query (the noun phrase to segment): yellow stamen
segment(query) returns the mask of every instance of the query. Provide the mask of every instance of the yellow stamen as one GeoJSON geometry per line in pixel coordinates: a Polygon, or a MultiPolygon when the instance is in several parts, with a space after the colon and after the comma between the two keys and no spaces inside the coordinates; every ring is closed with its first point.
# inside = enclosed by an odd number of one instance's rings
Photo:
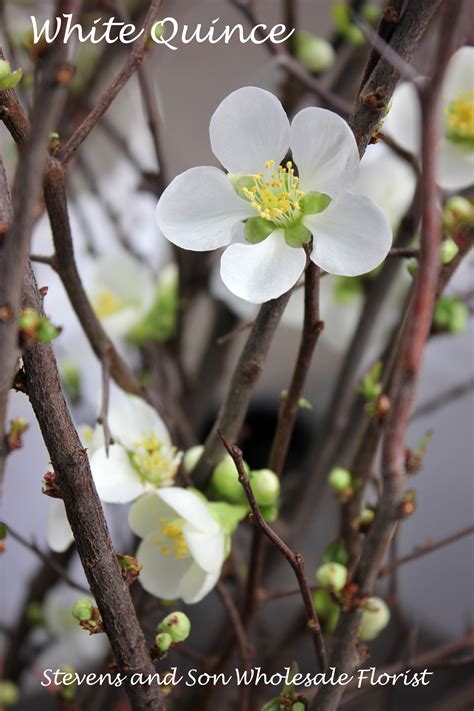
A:
{"type": "Polygon", "coordinates": [[[445,109],[446,119],[448,130],[448,136],[459,140],[470,140],[474,139],[474,92],[466,92],[458,95],[445,109]]]}

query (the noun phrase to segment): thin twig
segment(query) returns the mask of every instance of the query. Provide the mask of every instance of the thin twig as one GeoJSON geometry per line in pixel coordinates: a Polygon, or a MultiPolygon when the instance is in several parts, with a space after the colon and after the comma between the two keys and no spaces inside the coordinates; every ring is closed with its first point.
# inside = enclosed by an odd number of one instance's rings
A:
{"type": "Polygon", "coordinates": [[[285,558],[293,569],[298,582],[305,607],[307,616],[307,623],[311,632],[316,653],[321,669],[326,670],[326,656],[324,642],[318,618],[314,608],[311,592],[304,570],[303,556],[299,553],[294,553],[265,521],[256,502],[244,467],[242,451],[235,445],[230,444],[223,435],[219,433],[223,445],[234,461],[238,474],[239,481],[244,489],[251,511],[252,522],[261,529],[263,533],[285,558]]]}
{"type": "Polygon", "coordinates": [[[4,523],[8,531],[8,534],[25,548],[29,550],[33,553],[62,579],[66,584],[84,594],[90,595],[90,589],[78,583],[72,579],[64,568],[50,555],[43,552],[34,541],[29,541],[8,524],[8,523],[4,523]]]}

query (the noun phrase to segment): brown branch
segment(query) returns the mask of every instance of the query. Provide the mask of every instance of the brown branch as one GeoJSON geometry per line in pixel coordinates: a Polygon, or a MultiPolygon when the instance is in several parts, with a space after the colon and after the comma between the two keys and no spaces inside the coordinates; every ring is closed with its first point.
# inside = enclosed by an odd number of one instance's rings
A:
{"type": "Polygon", "coordinates": [[[299,408],[299,402],[302,396],[306,380],[311,364],[316,345],[324,326],[320,319],[319,302],[319,269],[310,261],[305,273],[304,320],[303,329],[300,346],[288,392],[281,405],[268,463],[269,468],[280,476],[285,463],[299,408]]]}
{"type": "MultiPolygon", "coordinates": [[[[139,625],[127,585],[122,576],[110,538],[102,507],[93,483],[87,453],[83,448],[73,423],[63,395],[54,354],[49,344],[38,344],[26,349],[23,356],[26,376],[27,391],[36,416],[54,468],[57,474],[67,514],[76,542],[79,555],[92,593],[96,601],[119,669],[127,678],[126,689],[133,707],[136,711],[164,709],[163,697],[158,685],[130,685],[130,674],[139,673],[146,675],[153,674],[154,670],[142,631],[139,625]]],[[[42,305],[33,274],[30,269],[24,284],[24,305],[42,311],[42,305]]]]}
{"type": "Polygon", "coordinates": [[[222,432],[224,436],[230,440],[235,440],[238,436],[241,428],[255,387],[261,374],[273,337],[290,296],[289,292],[276,299],[263,304],[240,357],[232,377],[226,397],[223,402],[216,421],[205,443],[204,452],[192,474],[193,482],[200,488],[204,487],[213,469],[222,457],[224,452],[218,431],[222,432]]]}
{"type": "Polygon", "coordinates": [[[34,554],[61,579],[68,585],[82,593],[88,595],[90,594],[90,590],[73,580],[66,571],[60,564],[55,557],[42,551],[34,541],[29,541],[14,529],[8,523],[4,523],[8,530],[8,534],[25,548],[34,554]]]}
{"type": "Polygon", "coordinates": [[[143,33],[136,42],[122,69],[69,140],[56,154],[57,159],[64,165],[68,163],[102,117],[135,71],[143,61],[147,44],[149,40],[150,32],[157,17],[164,0],[152,0],[143,25],[143,33]]]}
{"type": "Polygon", "coordinates": [[[237,446],[230,444],[224,436],[219,433],[222,443],[234,461],[238,474],[239,480],[245,492],[251,511],[251,518],[254,525],[259,527],[262,532],[279,551],[292,567],[298,582],[306,611],[308,626],[311,632],[316,653],[321,669],[326,670],[326,656],[324,642],[319,622],[314,607],[310,588],[304,570],[303,555],[293,552],[265,521],[256,502],[244,467],[242,451],[237,446]]]}
{"type": "MultiPolygon", "coordinates": [[[[382,451],[382,467],[383,489],[375,518],[367,537],[353,581],[362,595],[369,594],[373,587],[381,561],[393,536],[396,526],[402,515],[400,507],[405,479],[405,443],[424,351],[431,324],[439,275],[441,235],[436,178],[437,161],[436,148],[438,138],[437,109],[444,73],[453,48],[453,37],[461,6],[460,2],[452,3],[443,15],[437,57],[437,64],[432,81],[420,91],[423,127],[422,136],[422,181],[423,195],[421,241],[419,268],[413,287],[410,310],[394,375],[393,397],[387,421],[382,451]]],[[[336,631],[330,665],[336,667],[339,673],[350,672],[359,661],[355,644],[362,611],[342,612],[336,631]]],[[[344,689],[340,686],[321,688],[311,707],[311,711],[317,711],[337,708],[344,689]]],[[[408,6],[405,17],[411,11],[408,6]]]]}
{"type": "Polygon", "coordinates": [[[437,550],[445,546],[455,542],[465,537],[474,533],[474,524],[444,538],[433,542],[431,541],[417,547],[410,553],[381,568],[378,573],[377,577],[380,578],[387,576],[395,569],[407,563],[417,559],[437,550]]]}

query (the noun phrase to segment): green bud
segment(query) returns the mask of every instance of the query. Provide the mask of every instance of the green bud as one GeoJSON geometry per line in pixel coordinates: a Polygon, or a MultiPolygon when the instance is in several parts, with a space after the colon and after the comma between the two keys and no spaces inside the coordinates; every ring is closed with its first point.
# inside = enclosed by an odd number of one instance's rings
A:
{"type": "Polygon", "coordinates": [[[342,304],[347,304],[363,294],[363,287],[360,279],[352,277],[338,277],[334,290],[334,295],[337,301],[342,304]]]}
{"type": "Polygon", "coordinates": [[[327,195],[323,193],[311,192],[305,195],[300,202],[300,204],[303,214],[307,215],[310,214],[317,214],[324,211],[328,207],[331,202],[331,198],[327,195]]]}
{"type": "Polygon", "coordinates": [[[281,711],[280,699],[279,698],[275,698],[266,703],[261,709],[261,711],[281,711]]]}
{"type": "MultiPolygon", "coordinates": [[[[74,683],[60,683],[58,691],[61,698],[67,701],[72,701],[76,696],[78,689],[78,684],[76,680],[74,683]]],[[[64,674],[72,675],[74,678],[75,670],[72,666],[65,666],[61,667],[60,671],[64,674]]]]}
{"type": "Polygon", "coordinates": [[[7,526],[3,523],[0,523],[0,540],[4,540],[7,536],[8,534],[8,530],[7,526]]]}
{"type": "Polygon", "coordinates": [[[361,620],[361,623],[358,634],[361,640],[368,641],[375,639],[384,628],[388,625],[390,618],[390,611],[386,603],[381,598],[375,597],[371,597],[364,607],[361,620]]]}
{"type": "Polygon", "coordinates": [[[260,511],[266,523],[272,523],[278,518],[279,512],[279,508],[275,504],[271,506],[260,506],[260,511]]]}
{"type": "Polygon", "coordinates": [[[185,613],[177,611],[170,614],[162,620],[157,629],[157,633],[167,633],[170,637],[173,643],[179,643],[184,641],[190,635],[191,624],[189,619],[185,613]]]}
{"type": "Polygon", "coordinates": [[[456,227],[460,224],[471,224],[474,220],[474,206],[469,199],[462,196],[452,196],[447,200],[443,209],[443,224],[446,229],[451,229],[456,227]]]}
{"type": "Polygon", "coordinates": [[[328,588],[336,592],[340,591],[344,586],[346,582],[348,572],[345,566],[335,562],[330,562],[322,565],[316,572],[316,581],[324,587],[328,588]]]}
{"type": "MultiPolygon", "coordinates": [[[[214,470],[211,479],[211,483],[218,494],[230,501],[234,503],[242,503],[247,501],[244,490],[238,479],[238,473],[234,461],[228,453],[214,470]]],[[[250,476],[250,469],[244,461],[244,467],[248,476],[250,476]]]]}
{"type": "Polygon", "coordinates": [[[459,248],[456,243],[452,238],[447,238],[449,239],[444,240],[441,246],[441,260],[442,264],[449,264],[459,252],[459,248]]]}
{"type": "Polygon", "coordinates": [[[204,450],[204,445],[195,445],[186,451],[183,458],[183,465],[187,473],[190,474],[193,470],[197,464],[204,450]]]}
{"type": "Polygon", "coordinates": [[[295,248],[300,248],[307,244],[311,241],[311,234],[310,230],[305,227],[301,222],[285,230],[285,240],[288,245],[295,248]]]}
{"type": "Polygon", "coordinates": [[[381,15],[381,11],[380,7],[370,2],[367,2],[362,5],[361,12],[363,17],[368,23],[372,25],[376,25],[379,20],[381,15]]]}
{"type": "Polygon", "coordinates": [[[71,359],[66,359],[61,363],[60,368],[61,376],[64,387],[72,403],[76,404],[80,401],[81,397],[82,379],[80,370],[75,362],[71,359]]]}
{"type": "Polygon", "coordinates": [[[344,541],[341,539],[336,539],[329,544],[326,549],[324,553],[323,559],[325,563],[337,563],[343,566],[347,565],[348,559],[348,555],[346,547],[344,541]]]}
{"type": "Polygon", "coordinates": [[[324,618],[328,616],[333,612],[334,608],[339,609],[338,605],[333,601],[329,592],[325,589],[319,589],[314,592],[313,597],[313,601],[314,607],[318,617],[324,618]]]}
{"type": "Polygon", "coordinates": [[[305,707],[304,703],[298,701],[294,703],[291,708],[291,711],[305,711],[305,707]]]}
{"type": "Polygon", "coordinates": [[[0,60],[0,90],[12,89],[20,82],[23,75],[23,71],[21,68],[11,72],[11,66],[9,62],[5,60],[0,60]]]}
{"type": "Polygon", "coordinates": [[[89,599],[81,599],[75,603],[72,609],[72,613],[73,617],[79,621],[88,621],[92,619],[93,615],[94,607],[93,602],[89,599]]]}
{"type": "Polygon", "coordinates": [[[256,501],[259,506],[272,506],[277,500],[280,493],[280,483],[279,479],[275,473],[269,469],[263,469],[256,471],[252,471],[249,478],[252,490],[256,501]]]}
{"type": "Polygon", "coordinates": [[[324,620],[322,625],[324,633],[329,635],[333,634],[336,628],[340,615],[340,609],[336,606],[324,620]]]}
{"type": "Polygon", "coordinates": [[[351,486],[351,482],[352,480],[350,472],[346,469],[340,467],[336,467],[331,470],[328,478],[328,482],[331,487],[336,491],[340,492],[345,490],[351,486]]]}
{"type": "Polygon", "coordinates": [[[363,33],[360,28],[353,24],[351,24],[345,31],[344,35],[349,42],[357,46],[363,46],[365,43],[365,38],[363,33]]]}
{"type": "Polygon", "coordinates": [[[18,319],[18,327],[23,330],[35,330],[39,324],[40,318],[38,314],[35,309],[31,308],[25,308],[21,313],[18,319]]]}
{"type": "Polygon", "coordinates": [[[415,277],[418,271],[418,262],[415,258],[411,260],[407,261],[406,266],[407,271],[413,279],[415,277]]]}
{"type": "Polygon", "coordinates": [[[0,707],[4,708],[5,707],[14,706],[18,702],[20,697],[20,693],[19,689],[17,685],[11,681],[7,680],[2,680],[4,681],[0,681],[0,707]]]}
{"type": "Polygon", "coordinates": [[[437,302],[434,313],[434,323],[442,331],[454,333],[461,333],[465,331],[468,322],[469,312],[468,307],[455,297],[441,297],[437,302]]]}
{"type": "Polygon", "coordinates": [[[335,52],[331,44],[323,38],[314,36],[307,32],[302,32],[296,35],[296,55],[301,64],[306,67],[309,71],[318,73],[323,72],[330,68],[333,64],[335,59],[335,52]]]}
{"type": "Polygon", "coordinates": [[[245,224],[245,237],[248,242],[252,244],[256,244],[265,240],[271,233],[275,231],[275,225],[271,222],[260,217],[252,217],[247,220],[245,224]]]}
{"type": "Polygon", "coordinates": [[[36,334],[39,342],[44,343],[49,343],[60,335],[61,329],[53,325],[46,317],[42,317],[36,329],[36,334]]]}
{"type": "Polygon", "coordinates": [[[155,645],[158,650],[162,653],[166,653],[169,649],[173,643],[172,637],[166,632],[161,632],[156,635],[155,640],[155,645]]]}
{"type": "Polygon", "coordinates": [[[365,507],[362,511],[360,517],[360,523],[365,526],[369,525],[374,521],[375,517],[375,512],[373,509],[365,507]]]}
{"type": "Polygon", "coordinates": [[[9,75],[11,71],[11,67],[9,62],[5,60],[0,60],[0,80],[4,79],[5,77],[9,75]]]}

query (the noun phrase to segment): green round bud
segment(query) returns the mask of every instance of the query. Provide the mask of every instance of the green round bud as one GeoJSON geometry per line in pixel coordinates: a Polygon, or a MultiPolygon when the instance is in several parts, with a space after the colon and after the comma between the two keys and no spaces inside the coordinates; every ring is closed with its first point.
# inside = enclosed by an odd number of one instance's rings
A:
{"type": "Polygon", "coordinates": [[[39,323],[36,329],[37,339],[42,343],[48,343],[57,338],[60,333],[60,329],[52,324],[47,318],[41,318],[39,323]]]}
{"type": "Polygon", "coordinates": [[[363,17],[369,24],[376,25],[380,19],[381,13],[381,8],[375,4],[367,2],[362,5],[361,12],[363,17]]]}
{"type": "Polygon", "coordinates": [[[322,72],[327,70],[334,64],[335,56],[335,52],[331,44],[326,40],[320,37],[314,36],[306,32],[301,32],[296,37],[296,55],[301,64],[312,72],[322,72]]]}
{"type": "Polygon", "coordinates": [[[447,220],[448,224],[458,221],[472,220],[474,211],[474,208],[469,199],[461,196],[454,196],[447,199],[443,212],[443,217],[447,220]]]}
{"type": "Polygon", "coordinates": [[[449,264],[459,252],[459,248],[453,239],[449,238],[442,242],[441,249],[441,260],[442,264],[449,264]]]}
{"type": "Polygon", "coordinates": [[[334,608],[339,609],[338,605],[332,599],[330,594],[327,589],[322,588],[315,591],[313,595],[313,601],[314,607],[316,612],[319,617],[324,618],[328,616],[333,612],[334,608]]]}
{"type": "Polygon", "coordinates": [[[256,501],[259,506],[272,506],[278,499],[280,492],[280,483],[279,479],[275,473],[269,469],[261,469],[263,470],[252,471],[250,475],[250,481],[252,490],[256,501]]]}
{"type": "Polygon", "coordinates": [[[336,491],[340,492],[345,490],[351,486],[351,482],[352,478],[350,472],[346,469],[338,467],[334,467],[331,471],[328,478],[328,482],[331,487],[336,491]]]}
{"type": "Polygon", "coordinates": [[[155,645],[158,650],[162,653],[167,652],[173,643],[172,637],[166,632],[161,632],[156,635],[155,640],[155,645]]]}
{"type": "Polygon", "coordinates": [[[170,614],[162,620],[157,629],[157,633],[167,633],[170,637],[173,643],[178,643],[184,641],[190,635],[191,624],[187,615],[179,611],[177,611],[170,614]]]}
{"type": "Polygon", "coordinates": [[[301,702],[297,701],[299,702],[294,703],[292,707],[291,706],[291,711],[305,711],[305,705],[301,702]]]}
{"type": "Polygon", "coordinates": [[[324,633],[329,635],[333,634],[333,633],[336,628],[340,615],[340,609],[336,605],[336,608],[331,611],[328,616],[324,618],[322,626],[324,633]]]}
{"type": "MultiPolygon", "coordinates": [[[[221,461],[214,470],[211,479],[211,483],[218,494],[233,503],[242,503],[246,501],[246,498],[244,490],[238,479],[238,474],[235,463],[231,456],[228,453],[221,461]]],[[[250,469],[246,463],[244,463],[245,472],[250,476],[250,469]]]]}
{"type": "Polygon", "coordinates": [[[316,572],[316,581],[324,587],[328,588],[336,592],[340,591],[344,586],[346,582],[348,572],[345,566],[335,562],[330,562],[322,565],[316,572]]]}
{"type": "Polygon", "coordinates": [[[18,320],[18,328],[25,330],[32,330],[36,329],[39,323],[39,316],[35,309],[31,308],[25,308],[21,313],[18,320]]]}
{"type": "Polygon", "coordinates": [[[94,607],[93,602],[89,599],[81,599],[75,603],[72,609],[72,613],[73,617],[79,621],[88,621],[92,619],[94,607]]]}
{"type": "Polygon", "coordinates": [[[362,617],[358,635],[362,640],[367,641],[374,640],[387,625],[390,619],[390,611],[386,603],[381,598],[375,597],[371,597],[367,602],[363,609],[362,617]]]}
{"type": "Polygon", "coordinates": [[[360,28],[353,24],[350,24],[347,28],[344,34],[347,40],[351,43],[357,46],[363,46],[365,43],[365,38],[363,33],[360,28]]]}
{"type": "Polygon", "coordinates": [[[270,506],[261,506],[260,511],[266,523],[272,523],[278,518],[279,512],[278,506],[274,505],[270,506]]]}
{"type": "Polygon", "coordinates": [[[406,267],[407,271],[413,279],[416,275],[418,271],[418,261],[415,259],[411,259],[413,260],[409,260],[406,264],[406,267]]]}
{"type": "Polygon", "coordinates": [[[365,525],[369,525],[370,524],[374,521],[375,517],[375,512],[373,509],[369,508],[364,508],[362,511],[360,518],[360,522],[365,525]]]}
{"type": "Polygon", "coordinates": [[[204,445],[195,445],[186,451],[183,458],[183,465],[187,473],[190,474],[193,470],[201,457],[204,450],[204,445]]]}
{"type": "Polygon", "coordinates": [[[266,703],[261,709],[261,711],[281,711],[280,699],[279,698],[275,698],[266,703]]]}
{"type": "Polygon", "coordinates": [[[0,705],[3,709],[3,707],[14,706],[18,701],[20,697],[20,692],[16,684],[8,680],[4,680],[0,682],[0,705]]]}

